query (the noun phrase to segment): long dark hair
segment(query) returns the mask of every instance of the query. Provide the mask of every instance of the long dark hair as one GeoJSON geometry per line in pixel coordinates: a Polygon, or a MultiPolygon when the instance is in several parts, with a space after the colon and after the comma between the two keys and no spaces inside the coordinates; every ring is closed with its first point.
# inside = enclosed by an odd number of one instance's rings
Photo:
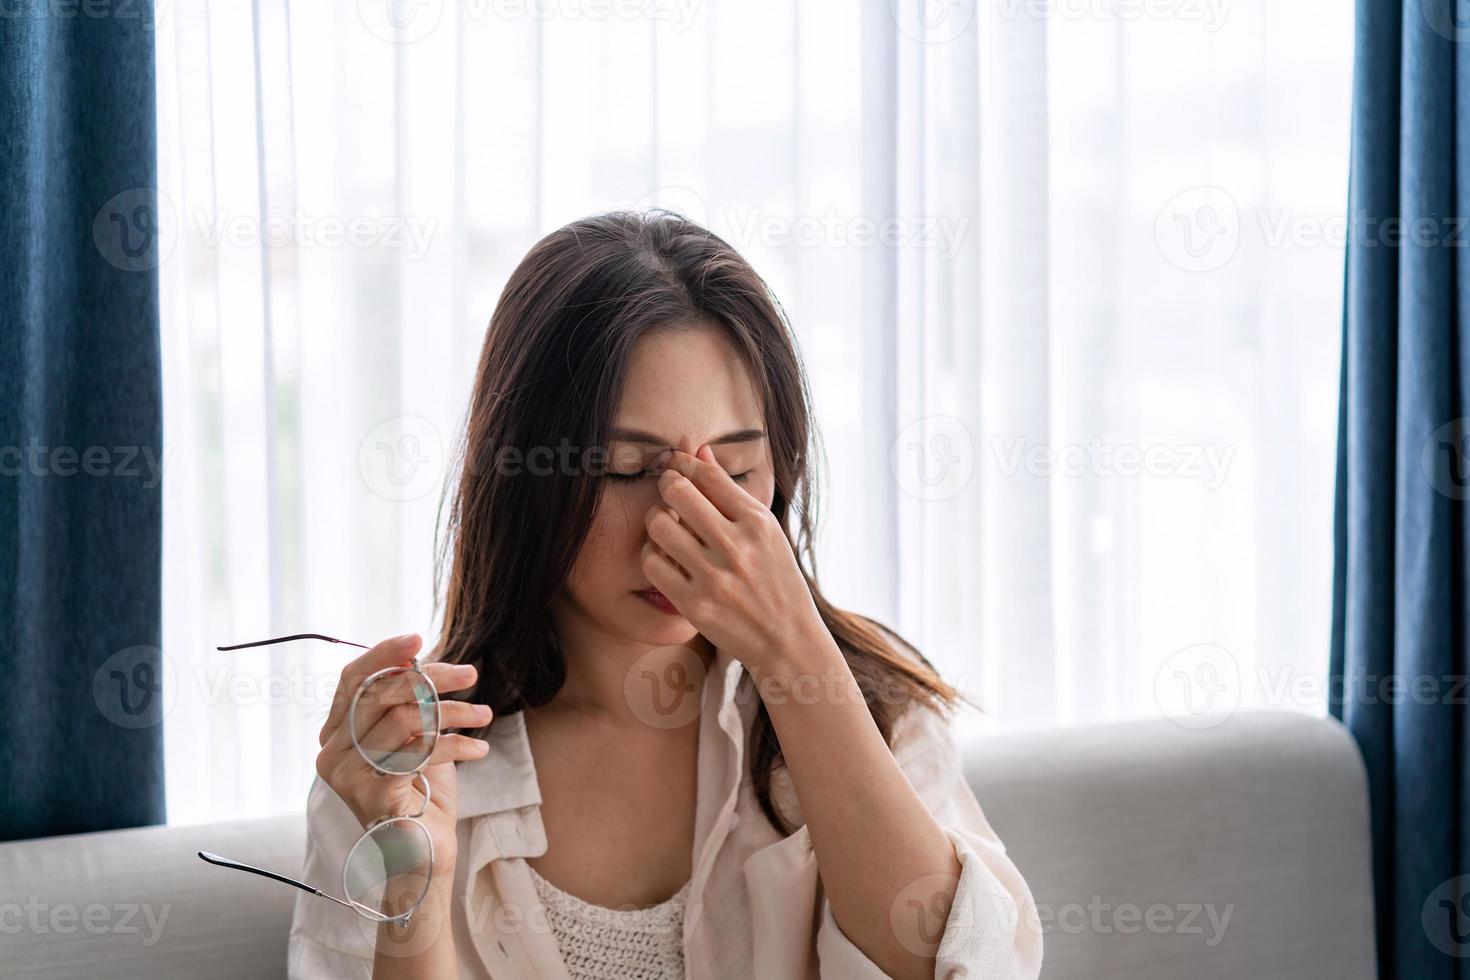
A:
{"type": "MultiPolygon", "coordinates": [[[[554,231],[535,245],[513,272],[490,319],[457,461],[458,477],[437,544],[436,604],[442,602],[444,617],[434,658],[477,665],[480,679],[470,697],[503,715],[549,703],[566,679],[566,663],[549,614],[592,523],[604,480],[586,467],[536,466],[530,453],[541,446],[544,458],[561,448],[606,447],[635,342],[648,329],[696,320],[722,325],[743,357],[761,396],[776,480],[771,510],[786,531],[820,614],[844,654],[886,741],[901,710],[918,702],[946,710],[962,698],[905,639],[872,619],[836,608],[822,595],[815,574],[812,461],[821,455],[810,412],[810,394],[788,321],[768,286],[738,252],[714,233],[674,213],[618,211],[585,218],[554,231]]],[[[758,708],[747,755],[756,796],[773,826],[788,834],[794,829],[772,804],[770,777],[784,762],[764,704],[758,708]]]]}

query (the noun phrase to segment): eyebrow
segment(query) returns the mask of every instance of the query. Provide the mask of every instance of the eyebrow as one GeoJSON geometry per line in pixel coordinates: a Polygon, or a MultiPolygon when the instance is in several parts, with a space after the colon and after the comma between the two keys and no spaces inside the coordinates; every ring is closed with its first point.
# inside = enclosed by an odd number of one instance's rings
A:
{"type": "MultiPolygon", "coordinates": [[[[618,427],[612,429],[610,434],[612,439],[626,442],[644,444],[666,448],[672,448],[671,441],[645,431],[618,427]]],[[[757,427],[734,431],[706,441],[711,445],[723,445],[755,441],[765,438],[765,432],[757,427]]]]}

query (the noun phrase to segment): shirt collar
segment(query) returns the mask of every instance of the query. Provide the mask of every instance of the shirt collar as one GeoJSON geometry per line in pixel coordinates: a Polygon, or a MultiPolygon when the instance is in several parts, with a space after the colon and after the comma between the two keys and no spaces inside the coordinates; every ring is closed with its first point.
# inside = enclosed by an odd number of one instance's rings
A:
{"type": "MultiPolygon", "coordinates": [[[[458,817],[462,819],[539,806],[542,800],[526,729],[524,712],[518,712],[492,720],[486,739],[489,745],[489,752],[479,759],[457,762],[458,788],[458,817]]],[[[741,662],[716,647],[713,665],[705,683],[717,685],[719,725],[715,726],[733,740],[737,737],[729,722],[742,669],[741,662]]],[[[709,708],[709,690],[702,703],[709,708]]],[[[539,812],[533,815],[539,823],[539,812]]]]}

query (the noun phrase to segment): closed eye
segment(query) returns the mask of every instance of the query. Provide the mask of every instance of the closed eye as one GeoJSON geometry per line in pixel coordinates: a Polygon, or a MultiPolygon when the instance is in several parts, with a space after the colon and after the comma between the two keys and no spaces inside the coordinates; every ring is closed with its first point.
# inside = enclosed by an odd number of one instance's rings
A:
{"type": "MultiPolygon", "coordinates": [[[[646,469],[633,473],[618,473],[610,472],[605,475],[610,479],[620,482],[633,482],[648,476],[657,476],[660,472],[646,469]]],[[[731,479],[738,483],[746,483],[753,471],[748,470],[740,474],[732,474],[731,479]]]]}

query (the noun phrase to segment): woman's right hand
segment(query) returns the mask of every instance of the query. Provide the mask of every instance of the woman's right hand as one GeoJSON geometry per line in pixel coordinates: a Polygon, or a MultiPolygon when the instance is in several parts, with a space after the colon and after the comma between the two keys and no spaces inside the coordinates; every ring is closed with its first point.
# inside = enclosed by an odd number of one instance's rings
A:
{"type": "MultiPolygon", "coordinates": [[[[409,663],[423,642],[417,634],[408,634],[379,643],[343,668],[330,713],[320,732],[321,749],[316,762],[317,774],[338,794],[364,828],[383,816],[415,814],[422,806],[422,793],[413,775],[384,776],[372,768],[355,747],[347,719],[349,706],[363,680],[379,670],[409,663]]],[[[423,774],[432,790],[429,806],[419,818],[433,841],[433,875],[441,880],[451,879],[457,856],[457,782],[454,762],[482,758],[490,748],[485,740],[457,734],[440,734],[423,774]]],[[[473,666],[431,662],[422,668],[441,695],[467,689],[475,683],[477,672],[473,666]]],[[[419,715],[411,703],[403,705],[393,718],[382,718],[391,705],[360,703],[356,723],[361,731],[374,724],[401,724],[405,743],[412,735],[419,715]]],[[[481,727],[491,721],[490,707],[441,698],[441,729],[481,727]]],[[[374,741],[382,736],[382,728],[374,728],[374,741]]]]}

